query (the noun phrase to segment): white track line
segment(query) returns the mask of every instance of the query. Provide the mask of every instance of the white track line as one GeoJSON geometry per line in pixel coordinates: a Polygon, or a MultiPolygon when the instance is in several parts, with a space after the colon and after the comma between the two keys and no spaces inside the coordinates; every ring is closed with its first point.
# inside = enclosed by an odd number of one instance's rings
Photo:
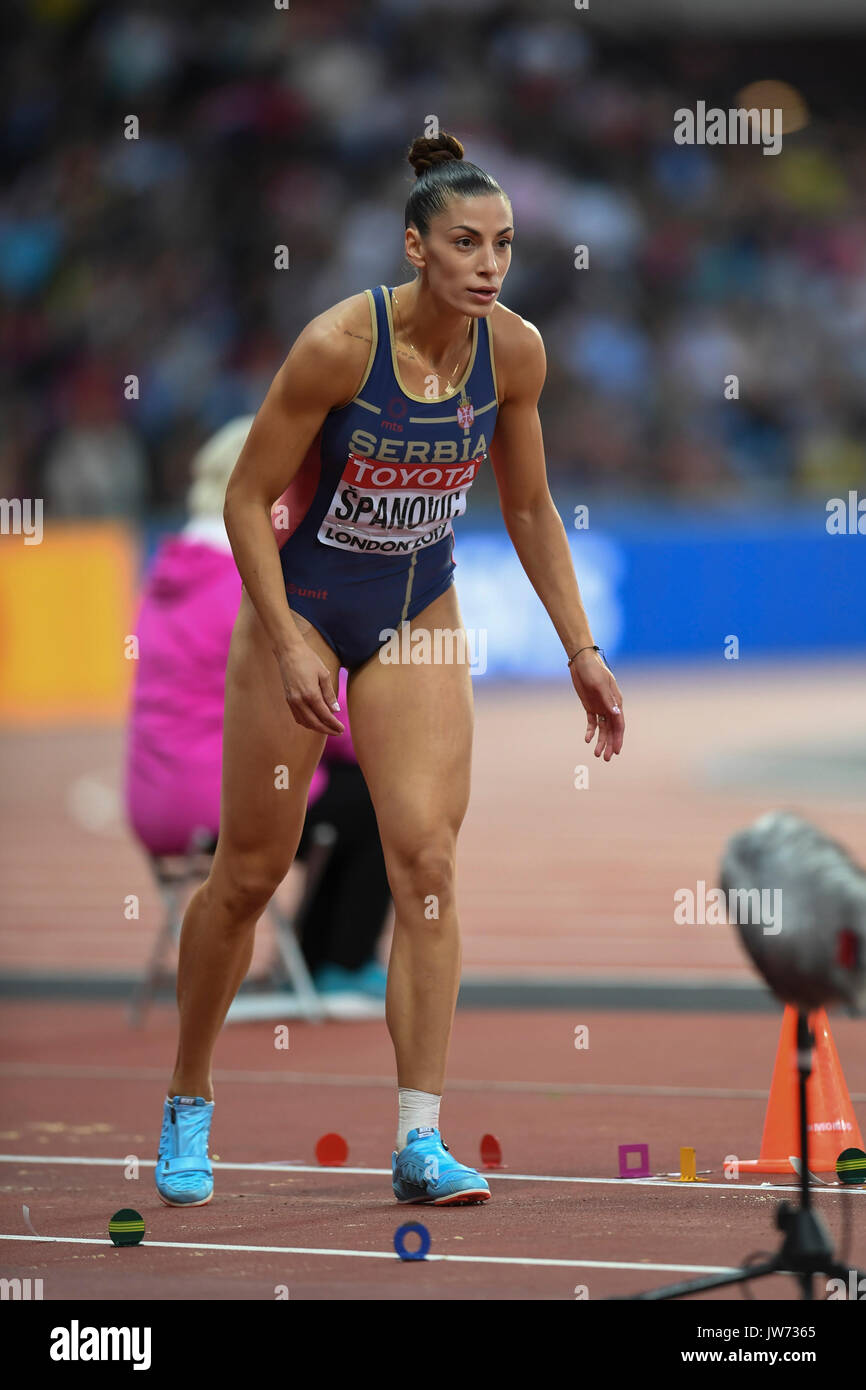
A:
{"type": "MultiPolygon", "coordinates": [[[[738,1272],[735,1268],[676,1264],[658,1264],[496,1256],[476,1256],[427,1253],[423,1262],[433,1261],[526,1266],[543,1266],[630,1271],[710,1274],[726,1274],[738,1272]]],[[[146,1239],[142,1244],[150,1248],[206,1251],[350,1257],[388,1260],[403,1263],[420,1263],[423,1261],[401,1261],[396,1252],[355,1250],[349,1249],[220,1244],[212,1243],[154,1241],[146,1239]]],[[[108,1238],[51,1237],[0,1234],[0,1240],[79,1245],[107,1245],[108,1238]]]]}
{"type": "MultiPolygon", "coordinates": [[[[479,1171],[488,1179],[502,1180],[600,1185],[669,1187],[684,1190],[710,1190],[776,1192],[799,1192],[799,1185],[748,1183],[732,1180],[724,1182],[683,1182],[677,1179],[590,1177],[551,1175],[523,1174],[484,1169],[479,1171]]],[[[307,1165],[287,1163],[232,1163],[214,1160],[215,1171],[275,1172],[340,1175],[391,1176],[390,1168],[307,1165]]],[[[0,1163],[39,1164],[53,1166],[71,1165],[127,1167],[127,1158],[0,1154],[0,1163]]],[[[818,1188],[809,1191],[821,1195],[843,1192],[853,1196],[866,1196],[866,1188],[844,1187],[818,1188]]],[[[157,1160],[137,1159],[140,1167],[155,1168],[157,1160]]]]}

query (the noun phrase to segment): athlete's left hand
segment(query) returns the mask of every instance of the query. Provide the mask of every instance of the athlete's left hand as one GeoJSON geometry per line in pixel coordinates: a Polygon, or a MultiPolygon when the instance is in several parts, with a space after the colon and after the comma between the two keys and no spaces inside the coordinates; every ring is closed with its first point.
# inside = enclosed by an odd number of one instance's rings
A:
{"type": "Polygon", "coordinates": [[[594,752],[596,757],[603,756],[606,762],[621,751],[625,727],[622,696],[614,676],[598,653],[589,648],[579,654],[570,667],[574,687],[587,713],[587,726],[585,741],[589,743],[597,731],[598,739],[594,752]]]}

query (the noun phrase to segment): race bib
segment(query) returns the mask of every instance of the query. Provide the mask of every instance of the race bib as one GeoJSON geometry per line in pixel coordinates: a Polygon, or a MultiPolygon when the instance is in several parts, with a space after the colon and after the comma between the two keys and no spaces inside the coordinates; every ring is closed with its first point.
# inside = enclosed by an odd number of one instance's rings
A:
{"type": "Polygon", "coordinates": [[[432,545],[452,532],[452,520],[465,512],[468,492],[486,455],[482,453],[466,463],[434,464],[392,464],[350,453],[343,473],[317,534],[321,542],[341,549],[386,553],[409,553],[432,545]]]}

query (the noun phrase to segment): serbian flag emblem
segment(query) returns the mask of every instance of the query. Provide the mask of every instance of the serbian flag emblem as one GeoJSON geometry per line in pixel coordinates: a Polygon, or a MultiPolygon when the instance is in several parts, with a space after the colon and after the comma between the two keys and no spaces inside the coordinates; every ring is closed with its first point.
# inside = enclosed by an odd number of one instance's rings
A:
{"type": "Polygon", "coordinates": [[[467,401],[457,407],[457,420],[460,427],[467,429],[471,426],[474,420],[474,408],[471,402],[467,401]]]}

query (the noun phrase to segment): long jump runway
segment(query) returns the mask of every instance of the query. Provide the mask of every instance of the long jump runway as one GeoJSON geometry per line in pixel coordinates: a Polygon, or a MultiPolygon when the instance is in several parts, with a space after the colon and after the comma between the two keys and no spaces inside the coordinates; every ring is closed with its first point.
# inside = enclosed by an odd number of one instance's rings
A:
{"type": "MultiPolygon", "coordinates": [[[[156,1008],[142,1033],[129,1032],[116,1005],[26,1003],[4,1009],[0,1154],[0,1275],[41,1280],[44,1299],[601,1299],[731,1268],[779,1246],[775,1217],[780,1200],[796,1198],[787,1177],[724,1179],[727,1156],[756,1157],[759,1149],[780,1016],[594,1012],[458,1011],[442,1118],[442,1132],[459,1159],[480,1167],[479,1140],[485,1131],[498,1135],[506,1168],[487,1174],[493,1196],[485,1205],[437,1209],[396,1204],[388,1177],[396,1108],[391,1049],[383,1023],[290,1024],[288,1049],[276,1048],[272,1023],[233,1025],[220,1039],[212,1143],[217,1188],[211,1205],[187,1211],[163,1207],[152,1184],[161,1102],[173,1055],[174,1010],[156,1008]],[[696,1148],[698,1170],[710,1170],[705,1183],[619,1180],[617,1145],[648,1142],[652,1173],[677,1172],[681,1145],[696,1148]],[[115,1249],[107,1236],[108,1219],[123,1206],[140,1211],[147,1229],[142,1246],[115,1249]],[[432,1238],[427,1260],[401,1261],[394,1250],[395,1230],[410,1221],[423,1223],[432,1238]],[[350,1144],[345,1168],[320,1168],[313,1157],[317,1138],[337,1130],[350,1144]],[[573,1046],[578,1024],[588,1047],[573,1046]]],[[[814,1200],[846,1265],[866,1264],[866,1188],[814,1188],[814,1200]]],[[[833,1032],[861,1128],[866,1118],[866,1061],[855,1021],[832,1015],[833,1032]]],[[[761,1299],[794,1299],[795,1281],[781,1275],[752,1290],[761,1299]]]]}

